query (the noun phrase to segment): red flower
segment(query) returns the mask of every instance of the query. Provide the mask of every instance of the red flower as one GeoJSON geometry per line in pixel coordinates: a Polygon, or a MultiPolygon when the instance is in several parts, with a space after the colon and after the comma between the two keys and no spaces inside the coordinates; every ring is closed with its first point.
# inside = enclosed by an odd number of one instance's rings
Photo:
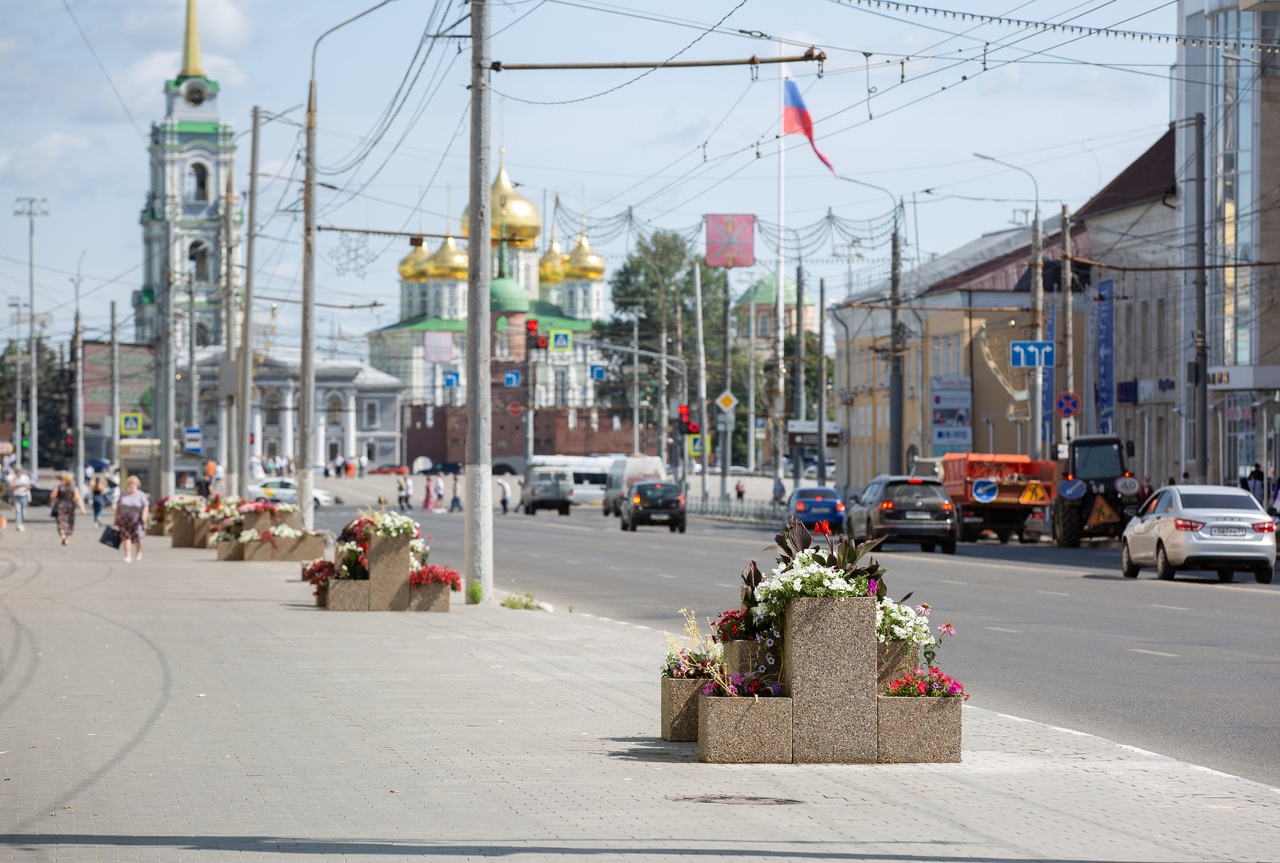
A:
{"type": "Polygon", "coordinates": [[[832,532],[828,521],[827,520],[816,523],[814,533],[820,535],[825,535],[830,536],[832,532]]]}

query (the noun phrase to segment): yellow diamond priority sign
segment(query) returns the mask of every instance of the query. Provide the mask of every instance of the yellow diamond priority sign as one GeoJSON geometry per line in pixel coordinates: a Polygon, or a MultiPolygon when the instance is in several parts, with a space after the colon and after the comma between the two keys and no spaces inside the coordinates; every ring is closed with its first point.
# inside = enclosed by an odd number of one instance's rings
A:
{"type": "Polygon", "coordinates": [[[720,409],[726,412],[730,412],[735,408],[738,403],[738,399],[730,392],[726,391],[716,398],[716,403],[720,409]]]}

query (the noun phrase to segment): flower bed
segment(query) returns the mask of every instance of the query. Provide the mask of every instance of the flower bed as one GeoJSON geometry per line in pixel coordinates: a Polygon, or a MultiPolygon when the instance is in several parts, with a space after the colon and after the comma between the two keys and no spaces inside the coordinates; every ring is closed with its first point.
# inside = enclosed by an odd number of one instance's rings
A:
{"type": "Polygon", "coordinates": [[[661,716],[662,738],[669,741],[695,741],[698,734],[698,698],[716,670],[720,668],[723,660],[723,648],[711,638],[701,633],[695,613],[682,609],[681,614],[685,617],[684,641],[665,633],[669,649],[661,669],[661,716]]]}
{"type": "Polygon", "coordinates": [[[336,568],[333,562],[321,559],[312,561],[303,569],[302,579],[312,585],[314,589],[313,593],[318,607],[325,607],[328,593],[329,582],[335,578],[336,568]]]}
{"type": "Polygon", "coordinates": [[[410,573],[410,585],[411,591],[409,611],[449,612],[450,592],[461,592],[461,575],[455,570],[445,567],[430,564],[410,573]]]}
{"type": "Polygon", "coordinates": [[[427,548],[416,522],[398,514],[365,512],[347,525],[338,536],[335,554],[335,577],[330,585],[329,607],[333,609],[335,584],[342,581],[362,581],[367,583],[367,610],[409,610],[412,597],[409,574],[422,566],[413,566],[419,559],[425,563],[427,548]]]}
{"type": "Polygon", "coordinates": [[[961,761],[962,704],[968,697],[960,683],[937,668],[916,668],[894,679],[878,700],[879,740],[879,761],[889,763],[940,762],[957,762],[961,761]]]}

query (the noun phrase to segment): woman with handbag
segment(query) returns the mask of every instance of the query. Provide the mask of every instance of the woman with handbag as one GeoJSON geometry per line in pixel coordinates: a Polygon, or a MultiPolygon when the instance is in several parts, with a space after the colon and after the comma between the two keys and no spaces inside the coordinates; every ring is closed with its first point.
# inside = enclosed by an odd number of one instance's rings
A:
{"type": "Polygon", "coordinates": [[[60,482],[52,496],[52,512],[62,544],[67,545],[74,529],[74,521],[76,510],[82,515],[87,514],[79,489],[74,485],[74,476],[68,472],[64,472],[59,476],[60,482]]]}
{"type": "Polygon", "coordinates": [[[140,482],[137,476],[129,476],[125,483],[125,493],[119,499],[116,505],[114,524],[119,533],[124,552],[124,562],[131,562],[136,559],[140,561],[142,540],[149,503],[148,496],[140,490],[140,482]],[[136,555],[133,548],[136,544],[136,555]]]}

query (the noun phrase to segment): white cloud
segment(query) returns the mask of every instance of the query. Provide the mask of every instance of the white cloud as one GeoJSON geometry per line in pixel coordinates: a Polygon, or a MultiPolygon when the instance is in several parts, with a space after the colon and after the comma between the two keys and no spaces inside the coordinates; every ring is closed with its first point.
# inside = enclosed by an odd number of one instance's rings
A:
{"type": "MultiPolygon", "coordinates": [[[[119,24],[119,29],[131,43],[142,49],[170,46],[175,49],[181,49],[185,22],[186,0],[144,0],[134,3],[119,24]]],[[[197,18],[202,48],[236,49],[243,46],[249,38],[252,28],[248,17],[241,10],[236,0],[197,0],[197,18]]]]}
{"type": "Polygon", "coordinates": [[[38,189],[45,193],[56,191],[66,191],[79,187],[84,178],[77,172],[68,171],[68,164],[74,161],[73,157],[90,149],[92,142],[89,138],[54,131],[28,145],[0,152],[0,184],[23,189],[38,189]]]}

